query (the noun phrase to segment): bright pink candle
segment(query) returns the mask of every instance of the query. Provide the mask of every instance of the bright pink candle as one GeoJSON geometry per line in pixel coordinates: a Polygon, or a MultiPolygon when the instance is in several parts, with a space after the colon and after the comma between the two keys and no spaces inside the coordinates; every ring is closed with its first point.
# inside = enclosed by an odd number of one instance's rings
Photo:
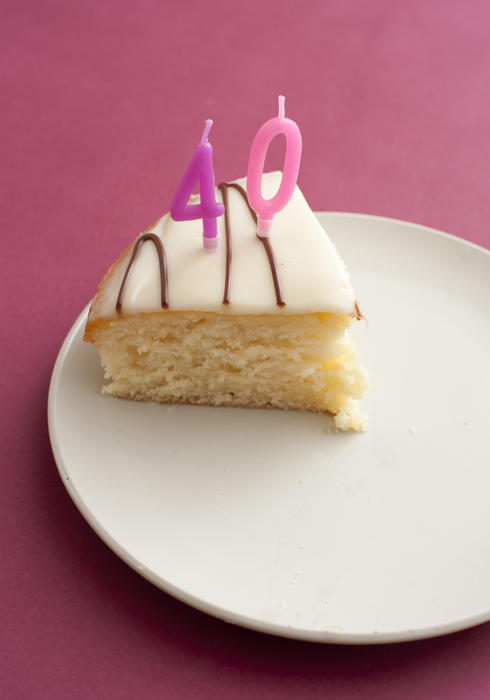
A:
{"type": "Polygon", "coordinates": [[[215,178],[212,160],[212,147],[207,138],[213,123],[209,118],[205,123],[205,127],[200,142],[176,192],[172,201],[170,210],[172,218],[177,221],[203,219],[203,245],[205,249],[215,249],[218,245],[217,217],[224,213],[224,206],[215,200],[215,178]],[[200,204],[187,204],[197,182],[199,182],[200,204]]]}
{"type": "Polygon", "coordinates": [[[285,118],[285,96],[279,96],[279,111],[278,116],[264,123],[257,133],[253,142],[250,153],[247,177],[247,194],[250,205],[257,214],[257,235],[264,238],[269,237],[275,214],[286,206],[292,196],[297,180],[301,158],[302,142],[301,134],[298,125],[292,120],[285,118]],[[272,198],[267,200],[262,197],[261,187],[264,165],[267,151],[272,140],[275,136],[282,133],[286,138],[286,150],[282,178],[278,191],[272,198]]]}

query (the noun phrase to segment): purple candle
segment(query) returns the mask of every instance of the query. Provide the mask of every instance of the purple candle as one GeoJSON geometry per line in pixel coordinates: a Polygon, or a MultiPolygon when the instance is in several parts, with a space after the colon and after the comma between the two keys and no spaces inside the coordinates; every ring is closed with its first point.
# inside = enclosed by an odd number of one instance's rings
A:
{"type": "Polygon", "coordinates": [[[215,200],[215,179],[212,161],[212,147],[208,140],[208,136],[213,123],[214,122],[207,118],[201,140],[173,198],[170,211],[173,219],[177,221],[203,219],[203,247],[208,250],[216,249],[218,245],[217,217],[224,213],[224,206],[215,200]],[[200,204],[187,204],[197,181],[199,182],[200,204]]]}

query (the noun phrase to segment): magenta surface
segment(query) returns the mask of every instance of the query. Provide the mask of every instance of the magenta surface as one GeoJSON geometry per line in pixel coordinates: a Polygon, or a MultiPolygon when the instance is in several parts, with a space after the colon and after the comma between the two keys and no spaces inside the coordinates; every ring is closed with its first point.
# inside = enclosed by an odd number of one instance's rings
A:
{"type": "MultiPolygon", "coordinates": [[[[486,625],[438,639],[381,647],[335,647],[274,638],[224,624],[173,600],[128,569],[96,536],[75,509],[59,479],[49,445],[46,421],[47,388],[56,353],[72,322],[90,298],[105,269],[134,236],[166,210],[199,139],[205,117],[215,119],[212,135],[216,181],[245,175],[251,142],[260,125],[276,110],[277,94],[287,95],[287,111],[302,128],[303,152],[299,182],[314,209],[382,214],[432,226],[490,247],[490,217],[490,4],[486,1],[362,0],[250,0],[246,3],[85,0],[81,2],[8,0],[2,4],[0,28],[2,248],[2,442],[0,621],[0,696],[7,698],[439,698],[489,698],[490,625],[486,625]]],[[[282,152],[271,150],[270,166],[282,163],[282,152]]]]}

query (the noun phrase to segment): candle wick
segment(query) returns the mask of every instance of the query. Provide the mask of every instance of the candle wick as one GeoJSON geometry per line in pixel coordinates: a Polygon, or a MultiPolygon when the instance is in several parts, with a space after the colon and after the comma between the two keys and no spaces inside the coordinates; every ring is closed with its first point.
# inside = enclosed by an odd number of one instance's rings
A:
{"type": "Polygon", "coordinates": [[[285,116],[285,96],[281,95],[279,95],[278,99],[278,103],[279,107],[278,110],[278,114],[279,118],[284,118],[285,116]]]}
{"type": "Polygon", "coordinates": [[[209,119],[206,119],[204,129],[202,134],[201,141],[202,142],[206,140],[210,132],[211,128],[213,124],[213,120],[209,119]]]}

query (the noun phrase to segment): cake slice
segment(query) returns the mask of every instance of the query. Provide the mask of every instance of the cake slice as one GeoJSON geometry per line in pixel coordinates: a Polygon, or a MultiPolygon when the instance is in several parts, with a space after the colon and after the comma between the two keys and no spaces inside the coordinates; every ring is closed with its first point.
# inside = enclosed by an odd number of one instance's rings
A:
{"type": "MultiPolygon", "coordinates": [[[[138,237],[109,269],[99,286],[90,309],[83,339],[97,346],[108,382],[102,391],[117,397],[158,402],[302,410],[331,413],[339,430],[364,430],[366,419],[356,404],[367,386],[367,373],[359,366],[355,348],[347,329],[361,314],[345,267],[334,246],[297,187],[288,205],[277,214],[270,239],[257,238],[254,212],[249,208],[244,179],[218,186],[216,199],[225,205],[225,215],[218,220],[220,243],[218,250],[205,252],[202,245],[202,220],[175,222],[168,213],[138,237]]],[[[281,173],[265,174],[262,185],[264,197],[271,197],[278,189],[281,173]]]]}

